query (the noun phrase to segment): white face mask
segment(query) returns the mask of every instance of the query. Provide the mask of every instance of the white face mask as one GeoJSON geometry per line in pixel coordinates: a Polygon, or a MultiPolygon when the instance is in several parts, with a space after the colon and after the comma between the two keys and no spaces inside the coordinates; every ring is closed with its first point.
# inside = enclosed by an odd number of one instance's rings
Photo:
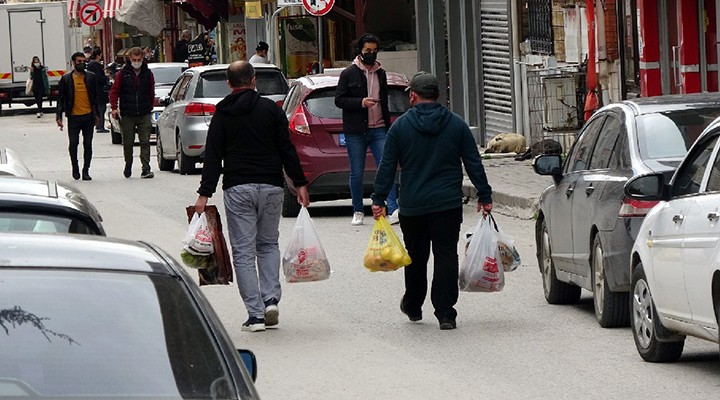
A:
{"type": "Polygon", "coordinates": [[[36,62],[32,64],[36,67],[39,67],[41,64],[38,62],[36,62]]]}
{"type": "Polygon", "coordinates": [[[142,66],[142,62],[131,62],[131,66],[135,69],[140,69],[142,66]]]}

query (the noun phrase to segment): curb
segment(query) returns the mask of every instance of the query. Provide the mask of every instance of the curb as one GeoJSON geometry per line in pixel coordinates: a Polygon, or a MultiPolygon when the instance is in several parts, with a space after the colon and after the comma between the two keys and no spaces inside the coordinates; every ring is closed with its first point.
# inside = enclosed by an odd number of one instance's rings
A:
{"type": "MultiPolygon", "coordinates": [[[[539,203],[539,194],[528,197],[519,196],[495,190],[492,195],[494,208],[493,209],[504,215],[527,219],[534,219],[539,203]]],[[[465,177],[463,181],[463,196],[473,201],[477,200],[475,189],[469,178],[465,177]]]]}

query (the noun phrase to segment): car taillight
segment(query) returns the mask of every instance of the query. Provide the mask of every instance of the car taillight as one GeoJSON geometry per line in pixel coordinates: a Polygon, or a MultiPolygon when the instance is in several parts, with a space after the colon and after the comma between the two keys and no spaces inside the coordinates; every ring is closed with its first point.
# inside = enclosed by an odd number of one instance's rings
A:
{"type": "Polygon", "coordinates": [[[299,134],[310,135],[310,128],[306,117],[303,111],[302,106],[298,106],[298,107],[291,118],[289,122],[289,126],[291,130],[299,134]]]}
{"type": "Polygon", "coordinates": [[[9,97],[8,93],[4,92],[0,92],[0,98],[5,98],[9,97]]]}
{"type": "Polygon", "coordinates": [[[622,205],[619,211],[619,217],[642,217],[646,215],[653,207],[659,203],[659,201],[648,201],[633,199],[628,197],[624,197],[622,205]]]}
{"type": "Polygon", "coordinates": [[[160,104],[160,99],[157,97],[156,96],[153,100],[153,106],[159,106],[160,104]]]}
{"type": "Polygon", "coordinates": [[[202,103],[190,103],[186,105],[184,112],[185,116],[212,116],[215,111],[215,105],[202,103]]]}
{"type": "Polygon", "coordinates": [[[282,107],[284,103],[284,100],[277,100],[276,103],[279,107],[282,107]]]}
{"type": "Polygon", "coordinates": [[[60,93],[59,92],[57,89],[52,89],[51,91],[51,95],[56,96],[60,93]]]}

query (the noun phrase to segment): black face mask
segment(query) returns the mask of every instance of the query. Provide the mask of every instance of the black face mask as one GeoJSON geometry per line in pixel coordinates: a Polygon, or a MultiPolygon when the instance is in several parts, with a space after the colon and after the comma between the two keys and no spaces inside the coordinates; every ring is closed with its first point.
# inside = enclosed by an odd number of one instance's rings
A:
{"type": "Polygon", "coordinates": [[[80,63],[76,65],[75,66],[75,70],[78,72],[84,72],[86,68],[86,64],[84,63],[80,63]]]}
{"type": "Polygon", "coordinates": [[[364,64],[369,65],[373,65],[376,61],[377,57],[377,53],[371,52],[369,53],[361,53],[361,60],[364,64]]]}

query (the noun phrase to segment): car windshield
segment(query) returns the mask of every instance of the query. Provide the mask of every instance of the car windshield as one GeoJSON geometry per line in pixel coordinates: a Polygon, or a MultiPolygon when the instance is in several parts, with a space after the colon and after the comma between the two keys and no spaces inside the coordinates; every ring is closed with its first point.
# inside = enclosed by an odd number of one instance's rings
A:
{"type": "Polygon", "coordinates": [[[699,108],[653,113],[639,116],[636,120],[638,131],[638,141],[641,157],[646,160],[650,159],[657,160],[661,159],[682,158],[707,125],[720,115],[720,108],[699,108]]]}
{"type": "Polygon", "coordinates": [[[183,70],[182,65],[177,67],[171,67],[153,68],[151,69],[154,77],[155,84],[157,85],[164,84],[171,85],[175,83],[178,77],[182,74],[183,70]]]}
{"type": "MultiPolygon", "coordinates": [[[[305,100],[305,105],[307,109],[311,114],[321,118],[342,119],[342,110],[337,107],[334,102],[336,91],[335,87],[312,92],[305,100]]],[[[403,87],[397,87],[391,86],[388,90],[388,105],[390,113],[395,115],[404,113],[410,107],[408,94],[405,92],[403,87]]]]}
{"type": "Polygon", "coordinates": [[[255,69],[256,75],[256,86],[257,90],[260,95],[285,95],[288,91],[288,86],[286,81],[281,72],[274,70],[265,70],[257,68],[255,69]]]}
{"type": "Polygon", "coordinates": [[[93,271],[9,269],[0,269],[0,397],[127,398],[238,398],[213,338],[188,291],[174,277],[129,273],[93,271]]]}
{"type": "Polygon", "coordinates": [[[54,233],[98,234],[94,228],[93,229],[84,222],[75,218],[28,213],[6,212],[0,212],[0,232],[31,232],[54,233]]]}

